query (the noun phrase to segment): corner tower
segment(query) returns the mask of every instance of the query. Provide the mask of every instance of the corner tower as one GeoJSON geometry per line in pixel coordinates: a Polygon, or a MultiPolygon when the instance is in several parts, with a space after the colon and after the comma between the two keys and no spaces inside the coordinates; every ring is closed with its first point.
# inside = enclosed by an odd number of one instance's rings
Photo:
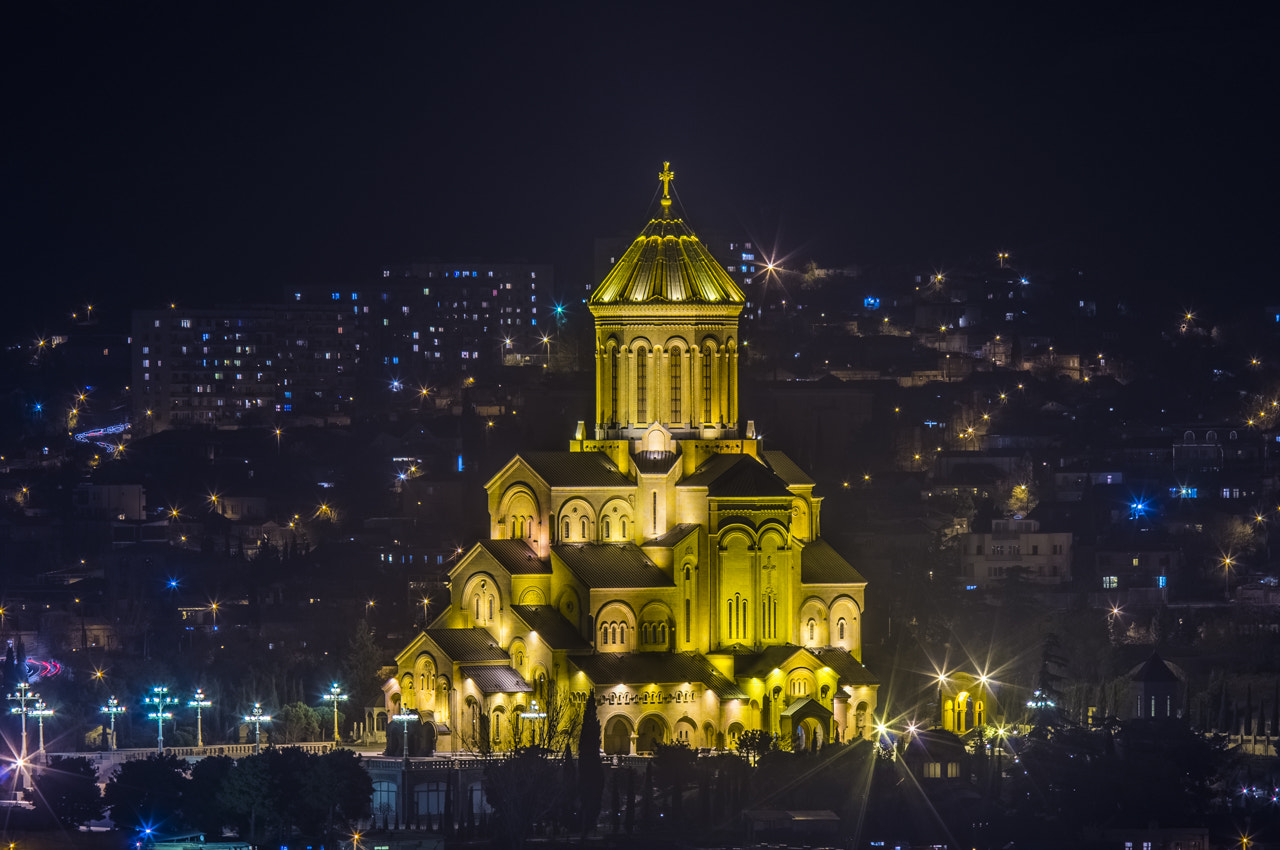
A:
{"type": "Polygon", "coordinates": [[[660,216],[651,220],[592,294],[589,306],[595,321],[596,343],[595,440],[630,440],[641,450],[652,448],[639,442],[658,425],[676,439],[717,440],[737,438],[739,429],[737,364],[738,320],[745,300],[742,292],[682,219],[672,217],[670,185],[674,175],[667,162],[659,176],[663,189],[660,216]]]}

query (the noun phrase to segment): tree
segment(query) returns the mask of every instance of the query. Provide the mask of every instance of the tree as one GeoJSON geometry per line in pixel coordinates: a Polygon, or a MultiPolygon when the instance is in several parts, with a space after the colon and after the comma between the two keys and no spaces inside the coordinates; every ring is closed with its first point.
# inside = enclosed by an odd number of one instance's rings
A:
{"type": "Polygon", "coordinates": [[[226,756],[210,756],[192,764],[189,782],[184,785],[181,803],[184,819],[194,828],[211,835],[219,835],[224,827],[234,819],[220,800],[220,793],[236,766],[234,760],[226,756]]]}
{"type": "Polygon", "coordinates": [[[581,824],[583,836],[592,830],[600,813],[603,791],[603,768],[600,757],[601,733],[594,693],[590,691],[585,705],[579,738],[578,757],[578,782],[581,805],[581,824]]]}
{"type": "Polygon", "coordinates": [[[263,754],[257,754],[240,760],[228,777],[219,794],[219,801],[228,811],[240,819],[242,836],[253,840],[257,838],[258,816],[269,812],[274,805],[271,795],[272,791],[267,762],[263,754]]]}
{"type": "Polygon", "coordinates": [[[280,735],[280,740],[284,743],[292,743],[317,740],[320,733],[319,717],[315,709],[305,703],[297,702],[282,706],[274,715],[273,731],[280,735]]]}
{"type": "Polygon", "coordinates": [[[373,792],[372,778],[362,766],[360,756],[350,750],[338,749],[313,758],[315,768],[309,772],[308,790],[314,797],[316,806],[324,812],[327,833],[331,835],[337,825],[349,830],[353,822],[367,815],[373,792]]]}
{"type": "Polygon", "coordinates": [[[683,789],[697,774],[697,754],[683,741],[670,744],[655,744],[653,762],[654,771],[658,784],[667,789],[672,826],[678,827],[683,820],[683,789]]]}
{"type": "Polygon", "coordinates": [[[111,819],[118,827],[141,828],[173,827],[179,825],[179,814],[182,792],[187,781],[187,763],[170,754],[155,754],[147,758],[123,763],[107,782],[103,795],[103,801],[111,819]]]}
{"type": "Polygon", "coordinates": [[[101,793],[97,783],[97,768],[88,758],[53,756],[47,765],[36,773],[32,779],[39,798],[48,808],[53,817],[64,827],[74,829],[101,816],[104,806],[101,793]]]}
{"type": "Polygon", "coordinates": [[[486,795],[495,812],[498,837],[502,845],[519,850],[535,826],[552,816],[568,791],[561,782],[556,763],[546,758],[540,748],[519,748],[510,757],[486,766],[484,784],[486,795]]]}
{"type": "Polygon", "coordinates": [[[750,764],[755,765],[761,756],[776,749],[776,743],[772,735],[762,730],[757,729],[744,732],[738,737],[736,748],[742,755],[746,756],[750,764]]]}

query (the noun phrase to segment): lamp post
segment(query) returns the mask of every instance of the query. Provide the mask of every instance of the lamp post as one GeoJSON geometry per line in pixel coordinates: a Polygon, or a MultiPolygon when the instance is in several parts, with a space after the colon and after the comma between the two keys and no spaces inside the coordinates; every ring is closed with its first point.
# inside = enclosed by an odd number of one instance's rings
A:
{"type": "Polygon", "coordinates": [[[340,742],[338,724],[338,703],[347,701],[347,695],[342,693],[342,687],[336,682],[331,685],[328,694],[323,695],[323,699],[331,704],[333,712],[333,717],[334,741],[335,745],[340,742]]]}
{"type": "Polygon", "coordinates": [[[260,703],[255,703],[251,714],[245,715],[243,719],[247,723],[253,723],[255,731],[255,753],[260,753],[261,749],[261,725],[272,721],[272,716],[264,713],[260,703]]]}
{"type": "Polygon", "coordinates": [[[192,699],[188,701],[187,706],[196,708],[197,716],[197,747],[203,748],[202,731],[202,708],[211,706],[211,701],[207,699],[203,692],[202,688],[198,688],[192,699]]]}
{"type": "Polygon", "coordinates": [[[533,741],[536,743],[540,740],[537,725],[537,720],[545,720],[547,713],[540,709],[536,700],[531,700],[530,706],[530,710],[524,712],[520,712],[519,716],[523,719],[532,721],[533,726],[532,735],[533,741]]]}
{"type": "Polygon", "coordinates": [[[115,730],[116,715],[124,713],[127,709],[119,704],[117,698],[113,696],[109,698],[108,703],[100,708],[100,712],[109,715],[110,735],[110,749],[113,751],[117,749],[115,730]]]}
{"type": "Polygon", "coordinates": [[[1233,556],[1227,555],[1222,558],[1221,561],[1224,571],[1224,590],[1227,601],[1230,601],[1230,589],[1229,582],[1230,574],[1235,562],[1233,556]]]}
{"type": "Polygon", "coordinates": [[[28,708],[27,703],[33,701],[39,701],[39,695],[30,693],[30,685],[24,681],[16,684],[16,692],[7,696],[8,700],[18,702],[18,706],[10,709],[11,714],[19,714],[21,718],[21,758],[24,762],[28,753],[26,719],[32,709],[28,708]]]}
{"type": "Polygon", "coordinates": [[[163,724],[166,719],[172,719],[173,715],[168,709],[178,704],[179,700],[168,695],[168,688],[164,686],[153,687],[152,696],[142,699],[145,705],[153,706],[155,710],[148,713],[148,717],[157,721],[157,742],[158,752],[163,753],[163,724]]]}
{"type": "Polygon", "coordinates": [[[939,727],[945,730],[945,715],[943,699],[943,686],[946,680],[945,673],[937,673],[937,695],[938,717],[938,723],[939,727]]]}
{"type": "Polygon", "coordinates": [[[39,746],[38,753],[42,755],[45,749],[44,736],[44,722],[46,717],[52,717],[55,713],[53,709],[47,707],[43,700],[37,700],[34,706],[29,713],[38,719],[39,735],[39,746]]]}
{"type": "Polygon", "coordinates": [[[402,722],[403,726],[402,734],[403,740],[403,757],[406,763],[408,762],[409,754],[407,731],[409,723],[419,720],[418,714],[403,712],[392,715],[390,720],[402,722]]]}

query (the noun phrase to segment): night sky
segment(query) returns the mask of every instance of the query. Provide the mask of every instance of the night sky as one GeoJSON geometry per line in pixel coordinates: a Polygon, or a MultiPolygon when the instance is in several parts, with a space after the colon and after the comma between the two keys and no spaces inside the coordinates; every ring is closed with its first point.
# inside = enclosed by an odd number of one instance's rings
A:
{"type": "Polygon", "coordinates": [[[924,262],[940,267],[1004,249],[1026,265],[1080,264],[1148,292],[1251,292],[1259,304],[1269,298],[1277,218],[1275,22],[1263,13],[1198,6],[1082,9],[1077,4],[805,4],[621,3],[289,4],[29,2],[0,26],[5,94],[3,177],[5,289],[20,299],[9,323],[91,300],[109,313],[174,299],[191,304],[282,293],[295,284],[368,280],[385,262],[457,257],[554,262],[562,285],[589,279],[593,236],[635,233],[645,220],[663,159],[671,159],[680,199],[695,229],[742,229],[789,258],[837,265],[924,262]]]}

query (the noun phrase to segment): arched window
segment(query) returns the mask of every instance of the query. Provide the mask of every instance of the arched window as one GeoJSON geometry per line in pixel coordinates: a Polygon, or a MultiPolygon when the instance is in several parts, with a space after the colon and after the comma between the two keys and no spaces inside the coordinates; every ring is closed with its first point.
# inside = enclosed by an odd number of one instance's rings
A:
{"type": "Polygon", "coordinates": [[[621,539],[625,541],[627,537],[627,521],[624,517],[620,522],[621,539]]]}
{"type": "Polygon", "coordinates": [[[681,362],[682,352],[677,349],[672,351],[669,357],[670,397],[670,420],[674,423],[679,421],[681,417],[681,362]]]}
{"type": "Polygon", "coordinates": [[[533,535],[532,531],[534,526],[532,517],[527,517],[525,525],[525,536],[531,539],[533,535]]]}
{"type": "Polygon", "coordinates": [[[601,632],[600,641],[602,645],[607,645],[609,642],[609,629],[608,624],[601,624],[601,632]]]}
{"type": "Polygon", "coordinates": [[[647,421],[647,389],[648,377],[647,373],[648,359],[648,351],[642,346],[636,353],[636,378],[637,382],[636,397],[636,417],[639,424],[647,421]]]}
{"type": "Polygon", "coordinates": [[[604,540],[610,540],[611,526],[609,518],[605,517],[602,522],[602,535],[604,540]]]}
{"type": "Polygon", "coordinates": [[[610,643],[618,643],[618,635],[617,624],[612,624],[610,631],[610,643]]]}
{"type": "Polygon", "coordinates": [[[563,525],[563,538],[566,542],[570,537],[570,520],[565,517],[563,525]]]}
{"type": "Polygon", "coordinates": [[[481,599],[478,593],[474,597],[474,618],[477,622],[480,620],[481,612],[481,599]]]}
{"type": "Polygon", "coordinates": [[[619,626],[619,634],[620,638],[619,642],[623,644],[627,643],[626,630],[627,632],[627,627],[625,623],[621,623],[619,626]]]}
{"type": "Polygon", "coordinates": [[[581,518],[581,539],[585,541],[588,539],[588,521],[586,517],[581,518]]]}
{"type": "Polygon", "coordinates": [[[808,640],[812,642],[815,638],[815,619],[809,619],[807,624],[808,634],[808,640]]]}
{"type": "Polygon", "coordinates": [[[712,375],[712,351],[708,349],[703,352],[702,365],[702,390],[703,422],[711,423],[712,375]]]}
{"type": "Polygon", "coordinates": [[[491,620],[494,618],[494,598],[491,594],[488,598],[488,619],[491,620]]]}
{"type": "Polygon", "coordinates": [[[840,640],[845,640],[845,634],[846,622],[843,618],[839,619],[837,624],[838,638],[840,640]]]}

